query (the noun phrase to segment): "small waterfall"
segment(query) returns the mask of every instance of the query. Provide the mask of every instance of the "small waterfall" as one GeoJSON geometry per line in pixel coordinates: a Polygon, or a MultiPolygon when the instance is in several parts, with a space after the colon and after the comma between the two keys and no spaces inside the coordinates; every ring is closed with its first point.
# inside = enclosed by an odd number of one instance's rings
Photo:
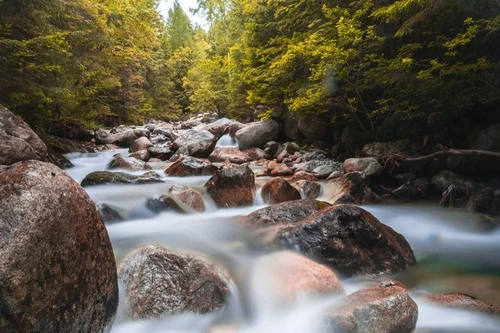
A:
{"type": "Polygon", "coordinates": [[[238,145],[235,139],[232,138],[229,134],[225,134],[219,139],[216,145],[216,147],[238,147],[238,145]]]}

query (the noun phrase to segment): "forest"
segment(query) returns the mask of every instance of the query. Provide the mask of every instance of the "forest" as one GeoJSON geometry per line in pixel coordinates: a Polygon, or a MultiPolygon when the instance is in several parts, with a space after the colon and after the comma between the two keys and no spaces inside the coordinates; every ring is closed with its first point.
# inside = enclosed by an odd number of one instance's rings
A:
{"type": "Polygon", "coordinates": [[[207,28],[193,25],[177,0],[165,18],[158,11],[159,0],[0,0],[0,103],[19,115],[40,133],[50,132],[52,124],[60,122],[74,122],[90,128],[128,123],[141,123],[149,119],[178,120],[202,112],[215,112],[219,115],[243,120],[251,118],[256,106],[265,105],[270,111],[260,115],[268,118],[275,111],[294,119],[316,119],[331,124],[337,133],[350,126],[370,140],[419,139],[427,137],[454,146],[460,146],[466,134],[478,127],[500,122],[500,2],[496,0],[293,0],[199,0],[195,11],[205,17],[207,28]]]}

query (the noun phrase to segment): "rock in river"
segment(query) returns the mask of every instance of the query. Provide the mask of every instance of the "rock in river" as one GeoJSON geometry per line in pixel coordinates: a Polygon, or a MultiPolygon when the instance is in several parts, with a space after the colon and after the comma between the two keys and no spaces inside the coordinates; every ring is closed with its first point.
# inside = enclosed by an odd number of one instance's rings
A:
{"type": "Polygon", "coordinates": [[[206,192],[211,196],[218,207],[236,207],[249,205],[253,204],[254,195],[256,187],[254,174],[248,165],[241,165],[223,164],[219,170],[215,172],[205,185],[206,192]]]}
{"type": "Polygon", "coordinates": [[[117,309],[118,297],[118,288],[115,261],[109,238],[96,206],[82,188],[65,173],[54,165],[36,161],[24,161],[3,169],[0,173],[0,332],[105,332],[110,330],[117,309]]]}

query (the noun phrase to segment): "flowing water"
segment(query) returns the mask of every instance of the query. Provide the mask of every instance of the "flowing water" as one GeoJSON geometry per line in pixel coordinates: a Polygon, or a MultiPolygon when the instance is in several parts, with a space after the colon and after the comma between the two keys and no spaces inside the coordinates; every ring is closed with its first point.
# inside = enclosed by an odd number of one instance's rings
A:
{"type": "MultiPolygon", "coordinates": [[[[229,209],[217,209],[202,187],[209,177],[166,177],[162,169],[156,170],[166,183],[142,185],[108,185],[88,187],[87,191],[94,201],[107,204],[119,212],[126,220],[107,226],[118,264],[128,252],[143,245],[158,244],[174,251],[195,253],[228,270],[233,278],[226,306],[220,312],[208,315],[183,314],[160,320],[133,321],[128,317],[124,308],[124,297],[120,293],[120,304],[112,333],[150,332],[279,332],[295,333],[315,332],[322,314],[335,302],[335,298],[310,299],[302,298],[291,304],[284,305],[270,286],[268,272],[261,258],[270,252],[259,247],[246,230],[233,221],[236,216],[245,215],[263,206],[258,191],[254,206],[229,209]],[[165,194],[172,184],[186,184],[203,192],[207,208],[205,213],[186,215],[169,212],[154,215],[145,206],[147,198],[165,194]]],[[[463,292],[475,295],[487,301],[500,304],[500,229],[486,229],[481,227],[480,216],[465,211],[444,209],[427,204],[423,205],[376,205],[364,207],[381,221],[405,236],[417,256],[418,264],[407,271],[394,277],[406,284],[419,307],[419,318],[416,332],[500,332],[500,323],[497,319],[484,315],[466,311],[449,309],[425,302],[421,295],[427,292],[463,292]]],[[[126,154],[126,149],[92,154],[68,154],[75,167],[65,170],[79,183],[90,171],[105,170],[114,153],[126,154]]],[[[349,279],[342,282],[348,294],[367,286],[367,279],[349,279]]],[[[224,138],[217,146],[235,146],[235,143],[224,138]]]]}

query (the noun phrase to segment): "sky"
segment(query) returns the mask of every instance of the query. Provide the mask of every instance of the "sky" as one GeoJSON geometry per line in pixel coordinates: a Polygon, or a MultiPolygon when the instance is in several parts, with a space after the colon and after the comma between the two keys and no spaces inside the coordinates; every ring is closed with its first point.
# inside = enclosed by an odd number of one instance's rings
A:
{"type": "MultiPolygon", "coordinates": [[[[184,11],[189,17],[193,25],[197,24],[201,26],[205,25],[203,20],[199,15],[193,16],[189,9],[192,8],[196,8],[197,6],[197,0],[179,0],[179,2],[184,11]]],[[[166,19],[168,12],[169,9],[173,7],[174,0],[162,0],[159,6],[159,10],[163,17],[166,19]]]]}

